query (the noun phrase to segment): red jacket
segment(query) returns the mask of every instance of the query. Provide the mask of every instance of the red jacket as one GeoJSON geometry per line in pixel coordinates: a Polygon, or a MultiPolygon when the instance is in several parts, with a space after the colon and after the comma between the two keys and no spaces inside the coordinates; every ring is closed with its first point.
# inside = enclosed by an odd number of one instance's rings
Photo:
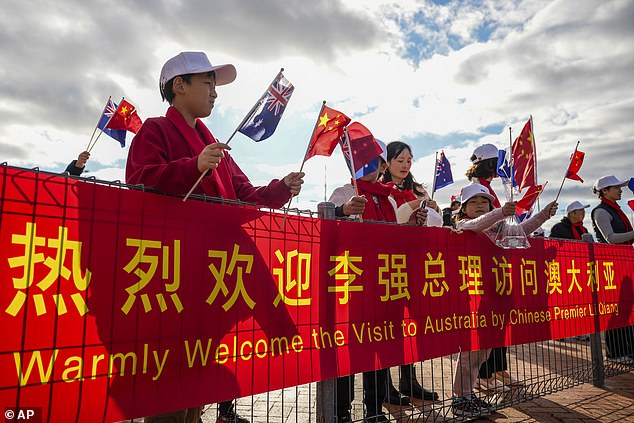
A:
{"type": "MultiPolygon", "coordinates": [[[[142,184],[166,193],[185,195],[200,176],[197,166],[197,157],[206,145],[217,142],[213,136],[201,121],[197,120],[195,129],[189,126],[178,110],[170,106],[165,117],[151,118],[147,119],[131,143],[126,166],[126,182],[130,184],[142,184]]],[[[271,208],[281,208],[291,197],[290,191],[283,180],[274,179],[265,187],[254,187],[226,150],[219,166],[205,177],[193,193],[251,202],[271,208]]]]}

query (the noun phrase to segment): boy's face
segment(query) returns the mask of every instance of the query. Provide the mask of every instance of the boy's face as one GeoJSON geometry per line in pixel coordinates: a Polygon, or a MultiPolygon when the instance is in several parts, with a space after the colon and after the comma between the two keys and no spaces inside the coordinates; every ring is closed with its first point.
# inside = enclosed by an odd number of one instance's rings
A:
{"type": "Polygon", "coordinates": [[[193,75],[189,83],[181,81],[183,87],[174,92],[176,92],[182,106],[186,108],[193,117],[199,118],[203,118],[210,115],[217,97],[215,78],[212,74],[211,76],[205,73],[193,75]]]}

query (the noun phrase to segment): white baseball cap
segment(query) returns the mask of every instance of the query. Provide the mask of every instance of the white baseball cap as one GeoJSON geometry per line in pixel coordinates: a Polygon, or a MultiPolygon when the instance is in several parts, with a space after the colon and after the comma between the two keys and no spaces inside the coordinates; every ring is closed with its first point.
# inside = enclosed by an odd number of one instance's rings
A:
{"type": "Polygon", "coordinates": [[[474,164],[476,164],[482,161],[487,159],[498,158],[498,149],[495,145],[491,144],[484,144],[479,146],[474,150],[473,154],[470,159],[474,164]]]}
{"type": "Polygon", "coordinates": [[[566,208],[566,213],[569,213],[578,210],[584,209],[590,207],[590,205],[588,204],[584,204],[579,201],[574,201],[570,203],[569,203],[566,208]]]}
{"type": "Polygon", "coordinates": [[[483,196],[494,202],[494,196],[490,194],[487,188],[480,184],[472,184],[463,188],[461,193],[462,205],[467,204],[468,200],[475,196],[483,196]]]}
{"type": "Polygon", "coordinates": [[[182,52],[177,55],[169,59],[163,66],[160,75],[160,87],[162,93],[168,81],[175,77],[180,75],[202,73],[211,72],[215,72],[215,77],[216,85],[224,85],[233,82],[236,78],[237,73],[233,64],[226,64],[214,66],[212,65],[204,52],[182,52]]]}
{"type": "Polygon", "coordinates": [[[601,177],[596,181],[594,185],[594,189],[598,191],[605,188],[613,186],[617,186],[622,187],[628,184],[628,181],[622,181],[612,175],[611,175],[601,177]]]}
{"type": "Polygon", "coordinates": [[[381,148],[380,158],[381,157],[387,164],[387,147],[385,143],[382,140],[374,138],[377,143],[381,148]]]}

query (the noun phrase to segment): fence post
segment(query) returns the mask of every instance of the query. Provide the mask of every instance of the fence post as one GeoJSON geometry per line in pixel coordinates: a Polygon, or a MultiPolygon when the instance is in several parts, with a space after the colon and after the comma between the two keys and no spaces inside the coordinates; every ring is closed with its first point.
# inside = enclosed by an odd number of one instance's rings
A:
{"type": "MultiPolygon", "coordinates": [[[[317,421],[321,423],[330,423],[336,421],[335,410],[336,398],[336,379],[330,379],[317,382],[316,395],[317,417],[317,421]]],[[[331,202],[320,202],[317,207],[318,213],[318,217],[324,219],[335,219],[335,205],[331,202]]]]}
{"type": "MultiPolygon", "coordinates": [[[[590,334],[590,340],[592,367],[592,382],[595,387],[604,387],[605,383],[605,373],[602,348],[600,321],[598,311],[598,290],[592,289],[592,306],[595,310],[594,325],[594,332],[590,334]]],[[[588,249],[590,262],[594,262],[595,258],[593,245],[594,241],[592,234],[586,233],[581,236],[583,241],[589,244],[588,249]]]]}

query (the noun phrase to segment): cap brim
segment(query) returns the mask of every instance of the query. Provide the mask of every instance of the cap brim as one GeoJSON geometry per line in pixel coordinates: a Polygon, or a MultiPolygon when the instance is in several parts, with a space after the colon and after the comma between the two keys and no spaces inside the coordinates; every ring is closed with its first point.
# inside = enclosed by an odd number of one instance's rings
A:
{"type": "Polygon", "coordinates": [[[228,84],[232,82],[236,79],[237,73],[236,68],[231,64],[224,64],[222,65],[212,66],[211,71],[215,72],[215,78],[216,86],[224,85],[228,84]]]}
{"type": "Polygon", "coordinates": [[[492,202],[495,200],[494,196],[488,193],[485,193],[479,192],[462,201],[461,206],[467,203],[470,199],[475,197],[478,196],[482,196],[488,199],[492,202]]]}

